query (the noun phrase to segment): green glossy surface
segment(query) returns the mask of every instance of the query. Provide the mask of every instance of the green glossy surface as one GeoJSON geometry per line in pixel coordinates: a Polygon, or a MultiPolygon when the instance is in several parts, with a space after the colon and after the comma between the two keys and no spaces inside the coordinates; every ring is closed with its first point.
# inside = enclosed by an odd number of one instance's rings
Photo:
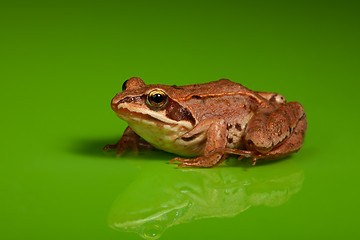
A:
{"type": "Polygon", "coordinates": [[[359,204],[359,163],[357,154],[359,130],[359,59],[360,53],[359,4],[354,1],[104,1],[0,1],[0,60],[1,98],[0,239],[143,239],[138,235],[163,239],[315,239],[354,239],[360,236],[358,228],[359,204]],[[121,135],[126,126],[110,109],[110,100],[119,91],[124,80],[137,75],[149,83],[174,84],[178,85],[205,82],[222,78],[229,78],[255,90],[280,92],[289,100],[297,100],[303,104],[307,112],[308,130],[304,147],[296,154],[285,160],[249,167],[249,162],[238,162],[233,159],[215,169],[178,169],[168,162],[174,155],[158,151],[143,152],[138,155],[127,153],[119,160],[111,153],[104,154],[101,149],[106,143],[114,143],[121,135]]]}

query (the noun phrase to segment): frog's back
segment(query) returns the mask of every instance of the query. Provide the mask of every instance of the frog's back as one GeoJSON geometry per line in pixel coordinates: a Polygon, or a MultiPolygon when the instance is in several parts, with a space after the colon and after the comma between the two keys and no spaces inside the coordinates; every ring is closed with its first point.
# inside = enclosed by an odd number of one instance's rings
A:
{"type": "Polygon", "coordinates": [[[259,107],[268,106],[268,101],[255,92],[237,83],[224,79],[221,80],[203,84],[198,84],[179,87],[188,93],[181,103],[183,105],[187,107],[198,122],[211,118],[221,118],[226,122],[229,139],[228,147],[233,148],[242,148],[242,137],[244,134],[246,126],[259,107]]]}
{"type": "Polygon", "coordinates": [[[252,91],[240,84],[235,82],[233,82],[227,79],[221,79],[219,80],[206,83],[189,85],[179,86],[173,86],[175,89],[182,90],[187,93],[188,98],[194,95],[203,96],[212,95],[216,95],[220,93],[224,95],[225,94],[233,94],[243,92],[252,91]]]}
{"type": "Polygon", "coordinates": [[[172,86],[179,91],[177,94],[179,102],[191,109],[193,113],[199,121],[212,116],[221,116],[230,121],[236,121],[235,119],[241,118],[246,115],[252,115],[255,110],[260,106],[268,106],[268,101],[255,92],[238,83],[233,82],[227,79],[220,79],[220,80],[207,83],[181,86],[172,86]]]}

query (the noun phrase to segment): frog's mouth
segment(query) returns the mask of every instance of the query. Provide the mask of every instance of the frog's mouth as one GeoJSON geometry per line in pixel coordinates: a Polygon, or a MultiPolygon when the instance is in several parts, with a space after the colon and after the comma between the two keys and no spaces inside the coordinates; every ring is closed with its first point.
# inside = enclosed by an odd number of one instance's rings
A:
{"type": "MultiPolygon", "coordinates": [[[[178,125],[178,123],[170,119],[162,118],[160,119],[158,115],[160,114],[155,114],[145,113],[140,110],[141,111],[133,111],[126,107],[117,107],[119,108],[115,111],[119,118],[123,119],[124,121],[131,122],[154,123],[157,126],[162,126],[167,125],[171,127],[174,127],[178,125]]],[[[160,117],[162,116],[161,114],[160,117]]]]}

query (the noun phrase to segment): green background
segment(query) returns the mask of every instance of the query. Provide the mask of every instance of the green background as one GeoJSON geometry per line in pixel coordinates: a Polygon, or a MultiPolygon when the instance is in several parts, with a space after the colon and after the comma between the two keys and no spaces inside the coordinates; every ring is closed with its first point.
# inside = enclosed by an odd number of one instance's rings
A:
{"type": "Polygon", "coordinates": [[[138,234],[113,230],[118,225],[144,221],[132,229],[140,234],[155,235],[161,239],[284,239],[359,238],[359,159],[358,155],[360,27],[359,4],[354,1],[184,1],[0,1],[0,60],[1,100],[0,239],[141,239],[138,234]],[[300,152],[285,160],[249,167],[248,162],[240,163],[230,160],[219,168],[183,170],[168,162],[174,155],[158,151],[142,152],[138,156],[130,152],[119,159],[112,153],[105,154],[100,150],[106,143],[114,143],[121,135],[126,126],[110,109],[110,100],[121,88],[123,81],[133,76],[142,77],[146,83],[174,84],[178,85],[207,82],[226,77],[255,90],[280,92],[290,101],[296,100],[302,103],[307,112],[308,129],[304,145],[300,152]]]}

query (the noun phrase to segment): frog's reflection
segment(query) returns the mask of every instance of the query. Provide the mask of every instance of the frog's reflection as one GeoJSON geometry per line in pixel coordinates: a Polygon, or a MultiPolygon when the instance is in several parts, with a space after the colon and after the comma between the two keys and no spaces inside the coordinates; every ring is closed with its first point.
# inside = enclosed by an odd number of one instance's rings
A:
{"type": "Polygon", "coordinates": [[[174,225],[203,218],[218,217],[228,217],[237,215],[252,206],[262,205],[269,206],[278,206],[288,201],[291,196],[300,190],[303,182],[303,171],[292,159],[282,161],[253,167],[249,167],[243,163],[232,163],[231,167],[226,166],[209,169],[174,169],[172,165],[159,164],[164,168],[157,171],[143,169],[140,175],[116,200],[109,216],[109,223],[115,230],[136,232],[146,239],[158,239],[166,229],[174,225]]]}

